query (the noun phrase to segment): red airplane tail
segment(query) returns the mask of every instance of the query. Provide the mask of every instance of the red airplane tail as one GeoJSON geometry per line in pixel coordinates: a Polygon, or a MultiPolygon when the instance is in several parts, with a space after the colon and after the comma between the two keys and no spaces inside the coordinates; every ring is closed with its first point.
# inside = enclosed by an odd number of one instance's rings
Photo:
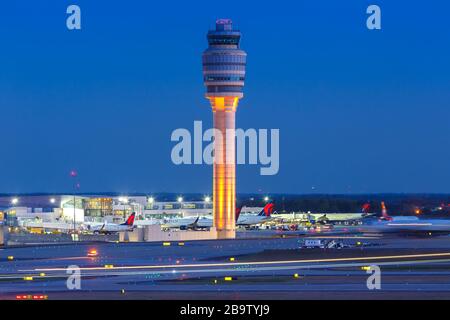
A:
{"type": "Polygon", "coordinates": [[[121,225],[133,226],[135,218],[135,212],[133,212],[128,218],[125,223],[124,223],[121,225]]]}
{"type": "Polygon", "coordinates": [[[362,213],[367,215],[367,213],[368,215],[371,207],[370,203],[365,203],[364,205],[363,203],[362,209],[362,213]]]}
{"type": "Polygon", "coordinates": [[[241,211],[243,206],[239,207],[236,207],[235,214],[235,221],[238,221],[241,211]]]}
{"type": "Polygon", "coordinates": [[[275,207],[273,203],[270,203],[266,204],[262,211],[257,215],[262,216],[270,217],[273,212],[275,207]]]}

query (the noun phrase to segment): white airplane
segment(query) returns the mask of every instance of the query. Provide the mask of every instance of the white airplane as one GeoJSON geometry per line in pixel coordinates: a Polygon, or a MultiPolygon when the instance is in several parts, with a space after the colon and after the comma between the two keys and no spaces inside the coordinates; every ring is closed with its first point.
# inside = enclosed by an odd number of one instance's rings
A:
{"type": "MultiPolygon", "coordinates": [[[[163,226],[167,228],[179,228],[183,230],[192,229],[200,229],[211,228],[213,225],[213,221],[212,217],[191,217],[193,216],[175,219],[166,220],[163,226]]],[[[261,211],[259,214],[240,214],[242,208],[236,208],[236,226],[249,226],[264,223],[271,220],[271,215],[274,209],[274,203],[268,203],[261,211]]]]}
{"type": "Polygon", "coordinates": [[[348,223],[359,222],[363,219],[368,217],[374,215],[374,213],[370,213],[370,203],[365,203],[362,207],[361,213],[331,213],[327,214],[317,213],[308,213],[307,215],[309,220],[321,224],[348,223]]]}
{"type": "Polygon", "coordinates": [[[125,223],[122,224],[108,223],[106,221],[103,223],[86,223],[87,227],[87,229],[95,234],[108,234],[115,233],[123,231],[132,231],[134,226],[135,215],[134,211],[128,218],[125,223]]]}
{"type": "Polygon", "coordinates": [[[237,213],[237,219],[236,225],[239,226],[250,226],[264,223],[269,221],[272,220],[272,216],[271,216],[274,212],[275,207],[273,203],[269,203],[264,206],[264,207],[259,214],[255,215],[256,214],[240,214],[240,209],[237,213]]]}

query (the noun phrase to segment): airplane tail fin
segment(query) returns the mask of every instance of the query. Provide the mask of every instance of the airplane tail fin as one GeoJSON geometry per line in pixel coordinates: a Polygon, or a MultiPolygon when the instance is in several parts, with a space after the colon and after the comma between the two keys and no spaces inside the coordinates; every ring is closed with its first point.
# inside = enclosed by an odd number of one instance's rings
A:
{"type": "Polygon", "coordinates": [[[135,212],[133,212],[128,218],[125,223],[121,224],[123,225],[132,226],[134,225],[135,216],[135,212]]]}
{"type": "Polygon", "coordinates": [[[236,207],[235,216],[235,221],[238,221],[241,211],[243,206],[239,207],[236,207]]]}
{"type": "Polygon", "coordinates": [[[382,218],[386,220],[392,220],[392,218],[388,215],[386,206],[383,200],[381,203],[381,208],[382,218]]]}
{"type": "Polygon", "coordinates": [[[197,218],[195,220],[190,226],[193,230],[197,230],[198,226],[198,223],[200,216],[197,216],[197,218]]]}
{"type": "Polygon", "coordinates": [[[370,203],[365,203],[364,205],[363,203],[362,209],[362,213],[366,215],[369,214],[371,208],[370,203]]]}
{"type": "Polygon", "coordinates": [[[263,216],[270,217],[274,210],[274,206],[275,207],[273,203],[269,203],[265,205],[265,206],[262,210],[258,215],[259,216],[263,216]]]}

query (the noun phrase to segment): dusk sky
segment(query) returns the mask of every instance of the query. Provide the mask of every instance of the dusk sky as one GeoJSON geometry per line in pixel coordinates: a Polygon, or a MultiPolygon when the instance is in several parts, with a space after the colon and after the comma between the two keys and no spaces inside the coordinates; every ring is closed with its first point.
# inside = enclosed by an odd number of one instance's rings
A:
{"type": "Polygon", "coordinates": [[[450,192],[450,3],[446,1],[380,1],[350,0],[268,1],[136,1],[38,0],[32,1],[3,1],[0,5],[0,100],[1,122],[0,193],[53,192],[69,192],[73,190],[69,172],[77,169],[82,192],[192,192],[211,193],[213,167],[205,165],[173,165],[170,156],[174,142],[169,141],[172,131],[178,128],[193,129],[194,120],[202,120],[205,128],[213,125],[211,108],[204,96],[201,55],[207,45],[206,34],[217,18],[230,18],[243,34],[241,45],[248,55],[245,95],[238,106],[236,126],[240,128],[280,128],[280,170],[276,176],[261,176],[257,165],[240,165],[237,169],[237,193],[315,193],[450,192]],[[81,7],[82,30],[70,31],[66,28],[66,7],[74,3],[81,7]],[[366,9],[369,4],[378,4],[382,11],[382,30],[368,30],[366,9]]]}

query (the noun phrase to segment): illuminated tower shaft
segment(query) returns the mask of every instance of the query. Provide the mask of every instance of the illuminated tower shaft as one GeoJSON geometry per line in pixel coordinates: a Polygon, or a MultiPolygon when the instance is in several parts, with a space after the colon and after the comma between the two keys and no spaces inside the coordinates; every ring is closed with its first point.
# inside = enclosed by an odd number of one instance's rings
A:
{"type": "Polygon", "coordinates": [[[219,134],[214,141],[214,149],[215,155],[213,173],[213,208],[214,224],[218,233],[218,238],[235,238],[235,197],[236,191],[235,182],[236,178],[235,171],[235,114],[239,99],[243,97],[243,89],[245,77],[246,53],[239,49],[240,32],[232,29],[232,21],[225,19],[221,19],[216,22],[216,30],[208,32],[208,39],[209,47],[203,54],[203,71],[204,81],[207,91],[205,95],[211,103],[214,120],[214,127],[219,134]]]}
{"type": "Polygon", "coordinates": [[[214,128],[219,131],[222,140],[216,136],[214,143],[215,161],[213,171],[213,195],[214,225],[217,229],[219,238],[235,238],[235,141],[234,137],[235,125],[235,113],[238,101],[238,97],[211,97],[210,100],[213,111],[214,128]],[[233,139],[227,138],[227,135],[231,135],[233,139]]]}

